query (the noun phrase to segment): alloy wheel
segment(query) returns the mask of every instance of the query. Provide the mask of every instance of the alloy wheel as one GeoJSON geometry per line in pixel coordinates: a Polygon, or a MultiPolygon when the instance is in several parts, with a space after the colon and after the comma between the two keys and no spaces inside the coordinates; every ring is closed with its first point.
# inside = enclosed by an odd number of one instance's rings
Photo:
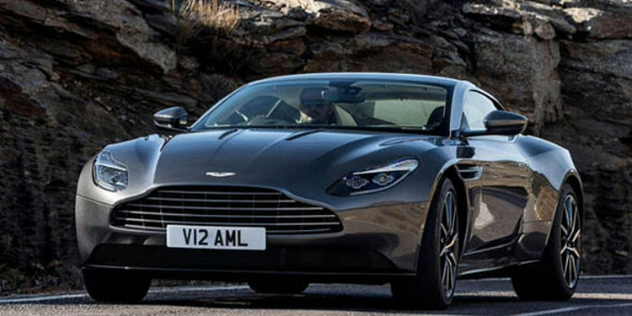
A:
{"type": "Polygon", "coordinates": [[[577,284],[580,272],[580,267],[581,225],[579,217],[579,211],[577,203],[573,195],[568,194],[564,202],[564,213],[562,217],[561,230],[561,248],[560,252],[563,274],[566,284],[570,288],[574,288],[577,284]]]}
{"type": "Polygon", "coordinates": [[[456,282],[457,270],[457,249],[458,238],[457,215],[457,207],[454,194],[452,192],[448,192],[445,197],[443,215],[441,222],[441,230],[440,247],[441,251],[439,256],[441,271],[441,283],[444,295],[447,299],[453,296],[456,282]]]}

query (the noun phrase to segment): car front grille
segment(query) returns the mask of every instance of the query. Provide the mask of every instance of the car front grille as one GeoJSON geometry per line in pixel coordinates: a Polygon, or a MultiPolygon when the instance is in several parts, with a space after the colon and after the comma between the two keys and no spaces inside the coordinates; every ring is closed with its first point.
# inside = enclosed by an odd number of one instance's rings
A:
{"type": "Polygon", "coordinates": [[[112,216],[112,225],[116,227],[156,231],[165,231],[167,225],[192,225],[246,227],[265,227],[268,234],[272,235],[289,234],[312,234],[338,232],[342,230],[342,225],[338,217],[331,211],[322,207],[310,205],[296,201],[279,192],[267,189],[246,187],[188,186],[162,187],[155,190],[148,195],[140,199],[126,202],[116,207],[112,216]]]}

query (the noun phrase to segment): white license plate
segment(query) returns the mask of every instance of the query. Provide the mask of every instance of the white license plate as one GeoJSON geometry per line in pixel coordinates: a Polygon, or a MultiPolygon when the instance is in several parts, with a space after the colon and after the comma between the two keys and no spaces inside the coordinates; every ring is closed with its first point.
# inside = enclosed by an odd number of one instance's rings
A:
{"type": "Polygon", "coordinates": [[[167,247],[172,248],[218,249],[231,250],[266,250],[266,232],[265,228],[253,227],[220,227],[200,226],[178,225],[167,225],[167,247]]]}

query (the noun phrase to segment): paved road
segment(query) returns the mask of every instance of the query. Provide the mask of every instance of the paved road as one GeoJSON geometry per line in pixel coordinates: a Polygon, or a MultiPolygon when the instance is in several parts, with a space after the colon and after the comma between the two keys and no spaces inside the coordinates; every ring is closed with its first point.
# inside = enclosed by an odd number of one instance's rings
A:
{"type": "Polygon", "coordinates": [[[322,285],[311,285],[304,295],[285,296],[279,295],[257,295],[244,286],[204,287],[185,287],[153,289],[143,303],[138,305],[119,305],[97,304],[81,292],[66,294],[0,297],[0,315],[215,315],[366,315],[370,314],[391,315],[480,315],[484,316],[503,315],[529,316],[552,315],[571,315],[575,316],[594,315],[632,315],[632,275],[618,277],[587,277],[582,279],[577,292],[573,299],[568,302],[522,302],[517,299],[508,280],[459,281],[455,303],[449,310],[436,312],[406,310],[398,307],[391,298],[388,286],[322,285]]]}

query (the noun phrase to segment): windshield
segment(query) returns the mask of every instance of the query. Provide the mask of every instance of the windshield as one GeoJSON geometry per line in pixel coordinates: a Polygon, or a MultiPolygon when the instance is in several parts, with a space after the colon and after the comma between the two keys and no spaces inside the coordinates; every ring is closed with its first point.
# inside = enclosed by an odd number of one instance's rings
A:
{"type": "Polygon", "coordinates": [[[445,87],[428,84],[381,80],[364,80],[311,80],[262,83],[244,87],[211,110],[192,127],[194,131],[217,128],[269,127],[274,128],[295,128],[308,127],[361,129],[410,130],[431,133],[439,132],[445,115],[448,98],[448,91],[445,87]]]}

